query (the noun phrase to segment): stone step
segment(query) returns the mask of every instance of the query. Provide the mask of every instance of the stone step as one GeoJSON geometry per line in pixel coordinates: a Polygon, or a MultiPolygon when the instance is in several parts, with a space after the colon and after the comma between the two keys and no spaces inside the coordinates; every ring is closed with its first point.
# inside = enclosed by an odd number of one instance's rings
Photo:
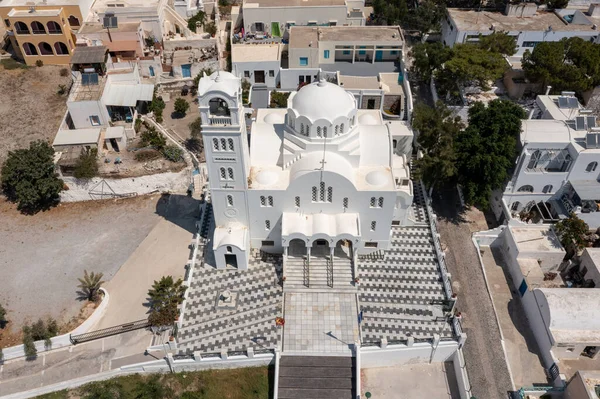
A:
{"type": "Polygon", "coordinates": [[[280,388],[278,396],[279,399],[353,399],[353,391],[350,389],[321,389],[299,388],[280,388]]]}
{"type": "MultiPolygon", "coordinates": [[[[310,382],[310,389],[352,389],[353,382],[351,377],[334,378],[330,377],[322,378],[306,378],[301,372],[289,377],[281,377],[280,373],[279,386],[281,388],[307,388],[307,382],[310,382]]],[[[297,369],[306,370],[305,366],[297,369]]],[[[351,369],[349,369],[351,373],[351,369]]]]}
{"type": "Polygon", "coordinates": [[[348,367],[352,367],[354,363],[354,359],[351,357],[320,356],[319,356],[281,356],[280,367],[348,367]]]}
{"type": "Polygon", "coordinates": [[[348,367],[280,367],[280,370],[279,374],[280,378],[285,377],[298,377],[300,376],[306,378],[328,378],[332,377],[339,378],[353,378],[352,368],[348,367]]]}
{"type": "Polygon", "coordinates": [[[283,292],[306,293],[358,293],[358,288],[348,285],[334,285],[334,287],[330,287],[325,285],[311,285],[307,287],[301,284],[295,285],[284,285],[283,292]]]}

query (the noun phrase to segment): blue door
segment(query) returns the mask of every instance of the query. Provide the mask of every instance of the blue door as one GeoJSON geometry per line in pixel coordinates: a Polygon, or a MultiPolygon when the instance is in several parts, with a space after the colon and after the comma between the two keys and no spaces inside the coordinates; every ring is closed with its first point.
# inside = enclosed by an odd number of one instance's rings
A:
{"type": "Polygon", "coordinates": [[[378,61],[382,61],[383,57],[383,52],[379,50],[377,52],[376,50],[376,55],[375,60],[378,61]]]}
{"type": "Polygon", "coordinates": [[[181,65],[182,72],[182,76],[185,78],[187,77],[191,77],[191,64],[183,64],[185,65],[181,65]]]}
{"type": "Polygon", "coordinates": [[[153,66],[149,66],[149,73],[152,78],[153,76],[154,78],[155,74],[153,66]]]}

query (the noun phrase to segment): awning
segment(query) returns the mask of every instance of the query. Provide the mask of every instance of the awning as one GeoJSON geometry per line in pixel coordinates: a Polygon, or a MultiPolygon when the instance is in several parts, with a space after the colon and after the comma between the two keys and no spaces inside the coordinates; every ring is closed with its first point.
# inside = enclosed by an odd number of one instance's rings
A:
{"type": "Polygon", "coordinates": [[[85,64],[104,63],[105,61],[107,50],[107,46],[88,46],[86,47],[76,47],[71,58],[71,64],[85,64]]]}
{"type": "Polygon", "coordinates": [[[595,180],[575,180],[570,182],[573,188],[577,193],[581,200],[600,200],[600,183],[595,180]]]}
{"type": "Polygon", "coordinates": [[[53,145],[54,146],[85,145],[96,144],[98,143],[99,138],[102,128],[89,128],[87,129],[76,129],[72,130],[66,129],[59,130],[54,140],[53,145]]]}
{"type": "Polygon", "coordinates": [[[136,106],[137,101],[152,101],[154,88],[154,85],[150,84],[125,84],[113,83],[105,90],[104,103],[111,106],[128,106],[132,107],[136,106]]]}
{"type": "Polygon", "coordinates": [[[323,214],[305,214],[284,212],[282,219],[282,237],[291,240],[295,238],[300,238],[309,239],[313,237],[317,238],[325,236],[336,240],[344,238],[356,238],[360,237],[359,219],[357,213],[323,214]]]}

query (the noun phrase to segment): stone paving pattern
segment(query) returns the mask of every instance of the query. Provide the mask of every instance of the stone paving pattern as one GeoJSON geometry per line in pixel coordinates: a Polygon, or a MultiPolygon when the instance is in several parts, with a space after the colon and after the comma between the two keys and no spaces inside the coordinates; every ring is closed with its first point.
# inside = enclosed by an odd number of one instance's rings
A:
{"type": "Polygon", "coordinates": [[[347,353],[351,354],[350,346],[358,339],[358,328],[356,302],[355,294],[348,294],[321,292],[296,292],[285,294],[285,315],[286,325],[284,331],[283,352],[347,353]]]}

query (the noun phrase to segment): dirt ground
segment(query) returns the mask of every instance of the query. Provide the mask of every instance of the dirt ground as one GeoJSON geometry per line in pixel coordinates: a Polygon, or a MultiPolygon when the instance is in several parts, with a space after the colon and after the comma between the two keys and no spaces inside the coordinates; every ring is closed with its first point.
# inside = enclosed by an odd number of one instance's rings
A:
{"type": "Polygon", "coordinates": [[[32,216],[25,216],[18,212],[15,205],[0,199],[0,292],[0,302],[7,310],[8,327],[18,332],[24,323],[51,316],[63,324],[78,316],[84,303],[77,300],[77,278],[82,276],[85,270],[104,273],[104,280],[109,281],[154,227],[163,217],[163,200],[159,194],[128,199],[73,203],[62,204],[48,211],[32,216]]]}
{"type": "Polygon", "coordinates": [[[4,66],[0,66],[0,165],[5,161],[8,151],[29,146],[30,142],[38,139],[53,140],[66,109],[66,97],[57,94],[59,84],[69,84],[70,77],[60,77],[60,69],[65,67],[48,65],[41,67],[31,67],[27,69],[4,70],[4,66]]]}
{"type": "Polygon", "coordinates": [[[173,118],[172,116],[174,109],[175,100],[180,97],[181,91],[169,91],[170,95],[170,101],[166,103],[166,107],[163,111],[163,126],[173,132],[183,140],[191,137],[190,131],[188,125],[200,116],[196,99],[188,93],[189,95],[182,97],[191,105],[184,118],[173,118]]]}

